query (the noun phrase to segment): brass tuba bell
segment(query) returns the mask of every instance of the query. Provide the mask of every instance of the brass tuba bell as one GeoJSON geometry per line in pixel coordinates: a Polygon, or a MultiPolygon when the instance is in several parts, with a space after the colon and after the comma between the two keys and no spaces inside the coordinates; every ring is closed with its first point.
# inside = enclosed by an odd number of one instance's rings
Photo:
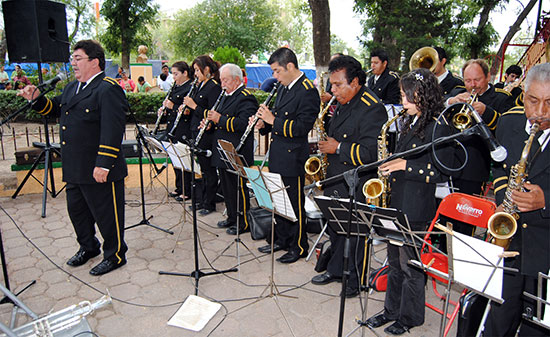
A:
{"type": "Polygon", "coordinates": [[[434,48],[430,47],[422,47],[413,53],[410,59],[409,64],[410,71],[420,68],[424,68],[428,69],[432,72],[434,72],[439,62],[439,57],[438,53],[434,48]]]}

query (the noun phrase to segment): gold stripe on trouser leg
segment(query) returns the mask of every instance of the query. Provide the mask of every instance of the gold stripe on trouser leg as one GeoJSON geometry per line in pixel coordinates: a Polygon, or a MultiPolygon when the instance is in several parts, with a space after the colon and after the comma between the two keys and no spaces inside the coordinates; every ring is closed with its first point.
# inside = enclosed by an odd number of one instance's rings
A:
{"type": "Polygon", "coordinates": [[[301,180],[299,176],[298,179],[298,193],[299,213],[299,231],[298,242],[298,246],[300,249],[300,255],[304,254],[304,250],[300,243],[301,243],[302,231],[302,215],[301,196],[302,193],[301,188],[301,180]]]}
{"type": "Polygon", "coordinates": [[[242,195],[243,211],[243,216],[245,224],[244,230],[246,230],[247,229],[249,225],[248,226],[247,212],[247,208],[245,194],[242,177],[239,177],[240,181],[241,191],[242,195]]]}
{"type": "Polygon", "coordinates": [[[119,254],[121,246],[120,229],[120,227],[118,215],[116,197],[115,188],[115,184],[116,183],[112,182],[112,188],[113,202],[115,219],[117,238],[117,242],[118,246],[117,250],[115,254],[118,260],[118,264],[122,262],[122,260],[118,254],[119,254]]]}

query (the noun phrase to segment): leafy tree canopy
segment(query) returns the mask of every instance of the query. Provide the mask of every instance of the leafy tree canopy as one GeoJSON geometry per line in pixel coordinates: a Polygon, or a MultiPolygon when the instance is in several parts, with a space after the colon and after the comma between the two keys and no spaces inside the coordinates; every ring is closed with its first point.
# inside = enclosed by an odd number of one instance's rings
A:
{"type": "Polygon", "coordinates": [[[226,47],[218,47],[214,53],[213,58],[216,61],[220,62],[222,65],[228,63],[232,63],[237,65],[241,68],[245,68],[246,62],[244,58],[241,54],[237,48],[225,46],[226,47]]]}

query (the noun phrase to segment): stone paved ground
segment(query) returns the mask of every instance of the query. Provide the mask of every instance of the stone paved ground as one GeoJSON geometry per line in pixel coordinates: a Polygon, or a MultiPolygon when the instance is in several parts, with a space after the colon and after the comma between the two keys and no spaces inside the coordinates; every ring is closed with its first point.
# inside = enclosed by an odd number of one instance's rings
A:
{"type": "MultiPolygon", "coordinates": [[[[0,223],[6,256],[11,289],[16,291],[34,279],[38,282],[18,297],[38,315],[59,310],[84,300],[97,300],[107,290],[113,298],[113,304],[88,316],[88,321],[98,336],[208,336],[276,336],[333,336],[337,335],[340,283],[323,286],[312,285],[309,281],[314,274],[314,258],[307,262],[303,259],[291,265],[275,264],[275,281],[280,292],[297,298],[282,297],[258,299],[266,290],[271,270],[269,257],[255,252],[264,241],[253,241],[248,233],[242,236],[243,241],[259,258],[259,263],[240,245],[241,263],[239,272],[201,278],[199,285],[199,296],[221,302],[222,308],[203,330],[197,333],[168,326],[167,321],[187,296],[194,293],[194,281],[186,277],[159,275],[159,271],[191,272],[194,268],[192,230],[189,220],[182,224],[182,205],[166,199],[165,190],[146,188],[147,214],[155,216],[150,220],[153,224],[174,230],[177,234],[169,235],[146,226],[141,226],[125,231],[126,240],[130,248],[127,265],[116,271],[100,277],[92,277],[87,271],[101,259],[96,258],[81,267],[71,268],[65,265],[66,260],[78,249],[72,228],[66,212],[64,192],[55,199],[48,198],[46,218],[40,218],[41,194],[21,195],[16,199],[0,198],[0,205],[15,221],[22,233],[4,213],[0,214],[0,223]]],[[[201,246],[200,267],[210,271],[207,259],[213,261],[225,247],[233,243],[233,238],[214,226],[221,218],[222,205],[218,204],[218,212],[200,218],[199,231],[201,246]]],[[[141,220],[139,189],[127,190],[126,226],[137,223],[141,220]]],[[[355,319],[361,317],[361,302],[359,298],[346,300],[344,334],[356,327],[355,319]]],[[[410,336],[437,336],[439,316],[427,309],[425,325],[411,330],[410,336]]],[[[236,250],[234,243],[224,256],[211,263],[216,269],[226,269],[237,265],[236,250]]],[[[374,293],[368,303],[368,317],[382,309],[383,293],[374,293]]],[[[8,322],[11,305],[5,304],[0,307],[1,322],[8,322]]],[[[383,259],[384,250],[377,254],[383,259]]],[[[20,322],[27,319],[21,314],[20,322]]],[[[383,336],[383,329],[376,329],[383,336]]]]}
{"type": "MultiPolygon", "coordinates": [[[[291,265],[283,265],[275,262],[275,282],[280,292],[294,297],[260,298],[265,295],[271,271],[270,258],[256,252],[265,241],[253,241],[248,233],[242,236],[243,241],[259,258],[258,262],[240,245],[240,272],[204,277],[199,282],[199,296],[222,303],[222,308],[201,332],[193,332],[168,326],[167,322],[185,299],[194,292],[194,281],[186,277],[159,275],[159,271],[191,272],[194,268],[192,230],[189,214],[183,223],[183,206],[167,198],[165,188],[148,186],[145,190],[147,216],[153,215],[151,223],[175,231],[176,235],[169,235],[144,225],[125,231],[129,249],[127,266],[98,278],[88,274],[89,269],[101,260],[97,257],[81,267],[71,268],[64,264],[78,249],[73,229],[67,215],[64,192],[54,199],[47,197],[47,218],[40,218],[42,194],[22,194],[16,198],[0,197],[0,205],[15,221],[21,232],[5,213],[0,210],[0,226],[5,251],[11,288],[15,293],[33,280],[37,282],[18,298],[39,315],[57,311],[85,300],[95,301],[107,290],[113,298],[113,304],[90,315],[87,320],[97,335],[108,337],[205,336],[337,336],[340,302],[339,297],[340,283],[323,286],[311,285],[310,278],[317,274],[314,270],[315,258],[307,262],[303,259],[291,265]]],[[[199,231],[201,245],[200,266],[204,271],[210,270],[209,260],[215,269],[228,269],[238,264],[234,239],[215,226],[222,217],[223,206],[218,203],[218,212],[200,218],[199,231]],[[228,246],[227,256],[218,256],[228,246]]],[[[141,219],[139,188],[131,188],[126,190],[126,226],[138,223],[141,219]]],[[[355,298],[346,301],[344,336],[357,326],[355,320],[360,318],[365,301],[355,298]]],[[[412,329],[409,336],[437,336],[440,316],[427,309],[425,325],[412,329]]],[[[6,160],[0,160],[0,185],[14,179],[9,167],[14,161],[10,142],[5,142],[6,160]]],[[[384,293],[373,293],[368,302],[367,318],[383,309],[384,293]]],[[[8,324],[12,306],[3,303],[0,307],[0,322],[8,324]]],[[[383,260],[385,253],[379,245],[377,256],[383,260]]],[[[29,320],[25,315],[19,315],[19,324],[29,320]]],[[[449,335],[455,335],[456,322],[449,335]]],[[[384,336],[383,327],[375,331],[384,336]]],[[[374,335],[364,329],[366,336],[374,335]]],[[[454,299],[459,294],[453,290],[454,299]]],[[[317,235],[310,235],[312,241],[317,235]]],[[[430,301],[435,302],[432,295],[430,301]]]]}

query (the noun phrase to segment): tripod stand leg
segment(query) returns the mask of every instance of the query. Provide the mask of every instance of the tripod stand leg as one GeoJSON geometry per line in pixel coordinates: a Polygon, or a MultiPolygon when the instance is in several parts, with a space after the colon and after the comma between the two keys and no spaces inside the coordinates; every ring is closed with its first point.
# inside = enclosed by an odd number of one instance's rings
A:
{"type": "Polygon", "coordinates": [[[317,245],[325,233],[328,226],[328,221],[323,227],[318,237],[314,243],[312,248],[307,257],[306,258],[306,263],[310,259],[317,246],[317,245]]]}
{"type": "Polygon", "coordinates": [[[43,151],[35,161],[31,167],[29,171],[25,176],[21,183],[17,188],[12,197],[14,199],[16,198],[23,187],[27,181],[32,175],[39,163],[44,157],[45,152],[43,151]]]}

